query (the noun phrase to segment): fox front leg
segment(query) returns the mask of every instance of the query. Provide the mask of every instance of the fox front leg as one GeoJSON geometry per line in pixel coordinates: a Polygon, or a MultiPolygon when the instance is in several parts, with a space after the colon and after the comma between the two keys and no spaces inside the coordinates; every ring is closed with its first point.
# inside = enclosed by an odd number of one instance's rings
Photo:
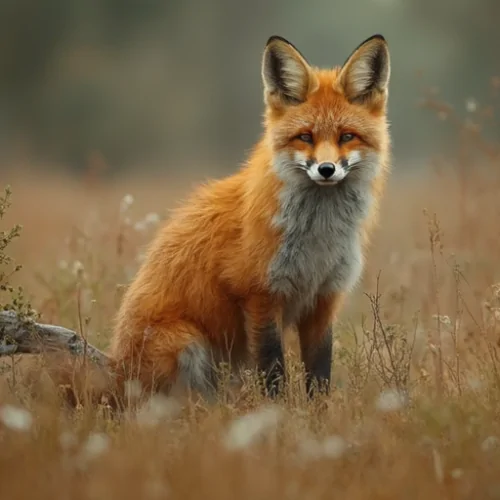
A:
{"type": "Polygon", "coordinates": [[[279,393],[280,380],[284,385],[286,379],[284,353],[282,343],[282,330],[279,319],[279,315],[275,314],[275,310],[272,306],[269,299],[258,297],[250,300],[246,306],[246,330],[250,352],[253,359],[256,363],[259,375],[264,374],[264,390],[267,395],[275,399],[279,393]]]}
{"type": "Polygon", "coordinates": [[[330,392],[332,360],[333,356],[333,327],[334,315],[339,309],[342,298],[339,294],[331,294],[333,295],[318,298],[315,308],[300,321],[298,325],[302,359],[305,367],[306,375],[306,390],[309,398],[312,396],[314,389],[322,390],[328,394],[330,392]]]}

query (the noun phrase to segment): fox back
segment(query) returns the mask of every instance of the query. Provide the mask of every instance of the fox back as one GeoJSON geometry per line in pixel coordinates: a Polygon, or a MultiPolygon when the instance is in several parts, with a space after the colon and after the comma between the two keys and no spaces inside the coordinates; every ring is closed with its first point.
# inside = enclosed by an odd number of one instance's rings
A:
{"type": "Polygon", "coordinates": [[[389,168],[390,146],[386,108],[390,73],[389,53],[385,39],[377,34],[358,46],[341,67],[326,70],[313,67],[291,43],[280,37],[270,37],[264,51],[262,66],[265,105],[264,132],[245,165],[235,174],[199,187],[171,217],[157,235],[138,273],[125,294],[117,319],[111,352],[124,378],[138,377],[145,386],[166,389],[179,379],[209,395],[216,385],[213,360],[251,361],[267,377],[264,387],[269,394],[277,394],[277,380],[286,378],[281,340],[283,329],[291,325],[298,330],[303,361],[306,367],[308,392],[322,383],[330,384],[332,353],[332,324],[346,295],[354,288],[362,273],[366,250],[389,168]]]}

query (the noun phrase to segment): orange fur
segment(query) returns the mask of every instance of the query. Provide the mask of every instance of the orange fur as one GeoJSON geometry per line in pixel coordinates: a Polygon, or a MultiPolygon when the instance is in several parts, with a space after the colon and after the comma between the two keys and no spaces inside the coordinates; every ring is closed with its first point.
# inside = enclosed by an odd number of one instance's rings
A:
{"type": "MultiPolygon", "coordinates": [[[[139,271],[126,292],[116,319],[111,347],[115,368],[123,380],[130,378],[139,379],[145,388],[155,390],[170,387],[179,373],[182,353],[191,346],[197,345],[238,362],[247,360],[247,352],[255,360],[259,355],[259,337],[263,328],[273,322],[281,332],[286,308],[294,307],[281,293],[273,293],[269,284],[269,266],[282,244],[283,231],[272,222],[280,212],[280,196],[285,185],[272,167],[273,156],[281,151],[297,151],[321,161],[346,154],[352,149],[376,151],[380,156],[381,171],[372,182],[373,208],[358,228],[365,246],[373,227],[389,164],[389,142],[385,112],[385,96],[376,92],[363,104],[350,102],[346,97],[348,87],[341,82],[347,77],[341,68],[322,70],[309,67],[292,46],[277,40],[272,57],[288,57],[293,70],[300,69],[297,78],[281,88],[291,92],[286,101],[280,91],[266,88],[265,132],[243,167],[235,174],[199,187],[174,213],[155,238],[139,271]],[[315,135],[315,145],[309,145],[293,137],[309,131],[315,135]],[[343,145],[338,144],[339,133],[356,133],[352,141],[343,145]],[[304,74],[308,76],[307,87],[301,87],[304,74]]],[[[304,355],[312,351],[338,311],[345,292],[317,296],[313,308],[303,313],[296,323],[303,332],[301,342],[304,355]]],[[[267,64],[268,82],[273,68],[267,64]]]]}

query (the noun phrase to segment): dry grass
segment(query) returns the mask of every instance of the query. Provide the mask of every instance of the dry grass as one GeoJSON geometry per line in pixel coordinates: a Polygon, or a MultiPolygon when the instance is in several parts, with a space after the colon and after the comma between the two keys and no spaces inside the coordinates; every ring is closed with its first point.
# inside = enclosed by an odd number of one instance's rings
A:
{"type": "MultiPolygon", "coordinates": [[[[284,399],[273,404],[260,398],[251,375],[246,374],[241,392],[223,390],[219,403],[211,408],[186,396],[134,400],[124,415],[113,415],[104,400],[98,408],[80,402],[75,411],[64,408],[59,399],[59,387],[48,377],[47,360],[22,358],[3,360],[0,405],[0,498],[347,498],[427,498],[500,498],[500,484],[497,473],[500,462],[498,323],[500,316],[500,235],[498,229],[500,178],[496,149],[483,142],[477,131],[479,108],[464,122],[457,122],[461,147],[456,157],[442,165],[404,176],[394,172],[363,282],[345,309],[336,330],[334,373],[336,389],[331,396],[308,404],[303,395],[301,373],[291,340],[288,356],[291,375],[284,399]]],[[[111,320],[121,295],[121,288],[134,274],[143,250],[161,219],[192,183],[182,178],[158,180],[129,178],[111,185],[12,173],[8,178],[14,192],[13,205],[4,222],[24,225],[22,236],[11,245],[10,252],[24,267],[16,278],[32,296],[32,302],[45,321],[74,328],[105,349],[111,320]]],[[[432,100],[427,102],[445,118],[454,119],[450,111],[432,100]]]]}

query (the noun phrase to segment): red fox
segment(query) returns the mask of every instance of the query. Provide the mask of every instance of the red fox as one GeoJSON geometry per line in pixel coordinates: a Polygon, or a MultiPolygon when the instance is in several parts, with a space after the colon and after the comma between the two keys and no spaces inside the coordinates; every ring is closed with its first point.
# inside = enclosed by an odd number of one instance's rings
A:
{"type": "Polygon", "coordinates": [[[373,35],[356,48],[341,67],[326,70],[311,66],[293,44],[278,35],[270,37],[264,49],[261,72],[265,101],[264,133],[245,164],[234,174],[199,187],[170,218],[154,239],[143,263],[124,296],[115,323],[110,352],[121,380],[138,379],[144,389],[167,392],[177,380],[208,397],[215,395],[214,361],[228,361],[234,366],[250,362],[266,377],[264,391],[273,398],[279,393],[278,380],[286,381],[282,343],[283,329],[294,326],[298,332],[308,395],[321,385],[329,392],[332,360],[332,327],[344,299],[357,283],[362,272],[365,254],[390,166],[390,142],[387,112],[390,60],[387,42],[382,35],[373,35]]]}

